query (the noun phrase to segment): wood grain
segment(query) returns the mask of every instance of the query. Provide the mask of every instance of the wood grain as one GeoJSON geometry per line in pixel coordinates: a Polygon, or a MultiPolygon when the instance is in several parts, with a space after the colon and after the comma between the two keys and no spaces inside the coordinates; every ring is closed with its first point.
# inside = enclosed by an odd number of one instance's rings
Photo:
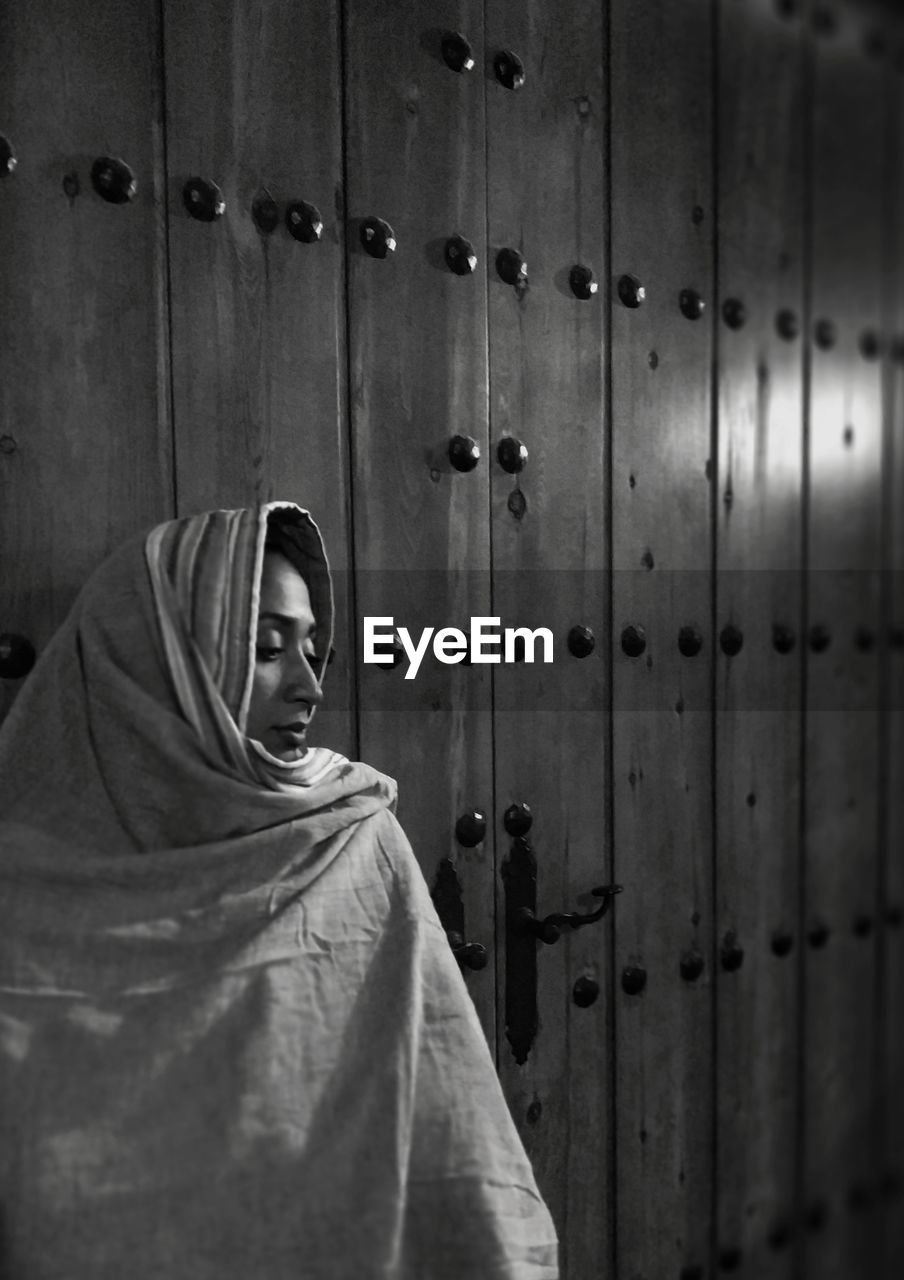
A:
{"type": "Polygon", "coordinates": [[[736,1256],[744,1276],[790,1277],[797,1216],[799,985],[800,758],[802,717],[802,580],[803,340],[781,337],[776,317],[788,310],[803,324],[805,110],[803,23],[782,16],[770,0],[755,0],[750,5],[722,4],[720,21],[718,194],[720,302],[739,301],[747,318],[737,329],[718,316],[717,630],[734,623],[743,634],[743,649],[733,657],[716,648],[715,744],[716,820],[717,1173],[716,1177],[718,1258],[736,1256]],[[774,646],[774,627],[788,629],[794,646],[784,654],[774,646]],[[740,968],[726,969],[721,962],[723,947],[742,949],[740,968]],[[769,95],[758,92],[768,78],[769,95]]]}
{"type": "MultiPolygon", "coordinates": [[[[492,455],[493,611],[509,625],[552,630],[555,660],[494,667],[497,839],[506,846],[501,817],[511,803],[527,803],[535,817],[529,837],[538,860],[538,913],[589,912],[596,904],[589,890],[610,881],[608,713],[608,481],[603,360],[607,338],[605,144],[607,124],[604,23],[596,4],[489,1],[486,56],[489,257],[508,247],[524,254],[529,286],[519,294],[490,264],[490,320],[491,454],[505,436],[519,439],[530,452],[524,472],[510,475],[492,455]],[[511,91],[496,79],[490,60],[501,49],[511,49],[524,62],[524,86],[511,91]],[[582,301],[570,289],[569,273],[576,263],[591,268],[600,292],[582,301]],[[597,645],[584,659],[570,654],[566,639],[573,626],[590,628],[597,645]]],[[[548,946],[537,943],[539,1033],[525,1064],[518,1066],[499,1026],[499,1064],[506,1092],[561,1235],[563,1274],[575,1279],[608,1271],[611,1264],[611,915],[548,946]],[[600,999],[584,1009],[573,1002],[573,984],[582,976],[600,983],[600,999]]],[[[504,901],[499,897],[500,929],[505,927],[504,901]]],[[[500,1011],[506,975],[500,971],[500,1011]]]]}
{"type": "MultiPolygon", "coordinates": [[[[111,0],[93,6],[90,26],[84,22],[84,6],[57,0],[38,10],[21,2],[5,4],[0,13],[0,32],[6,65],[0,84],[0,130],[15,146],[19,167],[0,183],[0,491],[0,629],[28,635],[39,652],[63,618],[88,574],[127,536],[172,515],[168,389],[158,33],[153,9],[138,7],[126,13],[111,0]],[[91,186],[93,160],[106,154],[125,160],[134,173],[138,190],[130,204],[106,203],[91,186]]],[[[0,681],[0,715],[12,701],[15,684],[0,681]]]]}

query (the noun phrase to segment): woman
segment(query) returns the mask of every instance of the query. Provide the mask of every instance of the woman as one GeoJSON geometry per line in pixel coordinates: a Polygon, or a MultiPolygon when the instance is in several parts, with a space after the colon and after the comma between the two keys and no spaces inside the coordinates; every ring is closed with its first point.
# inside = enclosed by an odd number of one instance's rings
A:
{"type": "Polygon", "coordinates": [[[553,1279],[557,1274],[554,1231],[504,1101],[482,1032],[409,846],[394,816],[396,784],[376,771],[306,742],[307,726],[319,703],[333,626],[332,589],[320,533],[308,514],[292,503],[272,502],[253,509],[215,512],[167,523],[127,543],[92,576],[26,683],[0,733],[0,1192],[4,1225],[0,1272],[20,1280],[332,1280],[553,1279]]]}

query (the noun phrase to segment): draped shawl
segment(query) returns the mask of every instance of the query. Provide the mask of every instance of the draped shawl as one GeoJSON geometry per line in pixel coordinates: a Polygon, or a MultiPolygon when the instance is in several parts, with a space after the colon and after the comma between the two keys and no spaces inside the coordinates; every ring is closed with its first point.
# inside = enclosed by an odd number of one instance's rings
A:
{"type": "Polygon", "coordinates": [[[407,840],[395,817],[394,781],[322,747],[286,764],[245,736],[267,524],[308,582],[320,632],[332,633],[332,595],[321,537],[308,513],[288,502],[170,521],[127,542],[94,573],[36,665],[0,731],[0,1273],[21,1280],[273,1280],[553,1280],[557,1275],[555,1233],[505,1102],[480,1025],[407,840]]]}

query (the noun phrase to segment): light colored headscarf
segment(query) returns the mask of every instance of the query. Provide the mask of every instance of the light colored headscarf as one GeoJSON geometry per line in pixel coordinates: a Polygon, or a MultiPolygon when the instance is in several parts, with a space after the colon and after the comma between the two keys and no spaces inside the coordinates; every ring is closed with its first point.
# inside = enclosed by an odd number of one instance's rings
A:
{"type": "Polygon", "coordinates": [[[33,671],[0,732],[0,1200],[5,1268],[19,1280],[369,1280],[457,1280],[463,1274],[494,1280],[555,1280],[555,1233],[502,1095],[482,1032],[410,847],[394,816],[395,783],[322,747],[287,765],[246,737],[262,559],[269,520],[309,585],[320,630],[333,627],[329,572],[319,533],[309,515],[289,502],[171,521],[127,543],[94,573],[33,671]]]}

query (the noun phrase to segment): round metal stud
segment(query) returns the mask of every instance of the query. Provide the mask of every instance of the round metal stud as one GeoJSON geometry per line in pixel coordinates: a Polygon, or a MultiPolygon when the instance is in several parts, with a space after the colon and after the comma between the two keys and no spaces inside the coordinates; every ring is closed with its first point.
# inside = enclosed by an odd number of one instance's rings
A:
{"type": "Polygon", "coordinates": [[[679,966],[680,973],[683,979],[689,982],[696,981],[704,971],[704,960],[702,954],[695,949],[689,949],[681,958],[679,966]]]}
{"type": "Polygon", "coordinates": [[[634,275],[624,274],[619,279],[617,283],[617,291],[619,299],[626,308],[633,309],[640,308],[646,297],[646,291],[644,286],[634,275]]]}
{"type": "Polygon", "coordinates": [[[696,321],[701,318],[705,310],[705,301],[697,291],[692,289],[683,289],[679,295],[679,307],[685,318],[696,321]]]}
{"type": "Polygon", "coordinates": [[[36,662],[36,653],[33,645],[26,637],[13,633],[1,633],[0,638],[0,679],[21,679],[30,672],[36,662]]]}
{"type": "Polygon", "coordinates": [[[226,205],[219,187],[209,180],[199,177],[192,177],[183,186],[183,203],[190,216],[196,220],[209,223],[214,222],[224,214],[226,205]]]}
{"type": "Polygon", "coordinates": [[[776,329],[780,337],[786,341],[792,341],[798,337],[800,328],[798,318],[795,312],[789,309],[781,309],[776,316],[776,329]]]}
{"type": "Polygon", "coordinates": [[[793,950],[793,936],[786,930],[779,929],[773,933],[771,941],[771,949],[774,955],[781,958],[787,956],[793,950]]]}
{"type": "Polygon", "coordinates": [[[533,819],[530,807],[523,803],[513,803],[505,812],[503,816],[503,824],[507,833],[514,837],[525,837],[531,828],[533,819]]]}
{"type": "Polygon", "coordinates": [[[448,68],[457,73],[461,73],[472,70],[475,64],[471,44],[463,34],[456,32],[445,32],[442,38],[441,49],[443,60],[448,68]]]}
{"type": "Polygon", "coordinates": [[[817,347],[823,351],[827,351],[834,347],[837,340],[837,334],[835,325],[831,320],[823,318],[817,321],[814,328],[814,339],[817,347]]]}
{"type": "Polygon", "coordinates": [[[91,171],[91,179],[94,189],[105,201],[115,204],[122,204],[130,202],[137,192],[137,182],[131,169],[124,161],[111,157],[100,157],[94,161],[91,171]]]}
{"type": "Polygon", "coordinates": [[[369,217],[362,220],[360,228],[360,240],[366,252],[371,256],[377,259],[384,259],[397,248],[397,242],[391,226],[384,220],[376,217],[369,217]]]}
{"type": "Polygon", "coordinates": [[[646,984],[647,975],[645,969],[639,966],[626,966],[622,972],[622,988],[628,995],[636,995],[643,991],[646,984]]]}
{"type": "Polygon", "coordinates": [[[727,326],[733,330],[739,330],[746,322],[747,314],[745,304],[738,298],[728,298],[723,303],[722,310],[723,318],[727,326]]]}
{"type": "Polygon", "coordinates": [[[830,933],[828,926],[822,922],[817,922],[811,926],[808,932],[808,941],[810,946],[815,949],[821,949],[825,947],[828,941],[830,933]]]}
{"type": "Polygon", "coordinates": [[[504,248],[499,251],[496,260],[496,266],[499,276],[505,283],[514,287],[522,286],[527,283],[528,273],[526,262],[522,254],[517,250],[510,248],[504,248]]]}
{"type": "Polygon", "coordinates": [[[477,268],[477,256],[473,246],[469,241],[460,235],[456,234],[447,240],[444,249],[444,256],[446,264],[452,272],[460,276],[472,274],[477,268]]]}
{"type": "Polygon", "coordinates": [[[569,631],[567,639],[567,646],[571,654],[579,659],[589,656],[595,648],[595,638],[591,629],[583,625],[576,625],[569,631]]]}
{"type": "Polygon", "coordinates": [[[869,653],[875,650],[876,644],[876,636],[874,631],[870,628],[866,626],[859,626],[855,631],[854,638],[855,648],[862,653],[869,653]]]}
{"type": "Polygon", "coordinates": [[[703,639],[699,630],[693,626],[684,626],[679,630],[678,645],[680,653],[686,657],[694,657],[702,650],[703,639]]]}
{"type": "Polygon", "coordinates": [[[510,90],[517,90],[524,84],[525,74],[523,62],[513,51],[505,49],[498,52],[495,56],[493,65],[496,77],[500,84],[510,90]]]}
{"type": "Polygon", "coordinates": [[[881,341],[879,335],[873,330],[866,330],[860,334],[858,342],[860,352],[864,359],[871,360],[877,359],[881,353],[881,341]]]}
{"type": "Polygon", "coordinates": [[[484,840],[486,834],[487,824],[486,815],[481,811],[475,809],[464,813],[457,819],[455,827],[455,836],[459,844],[467,848],[474,848],[484,840]]]}
{"type": "Polygon", "coordinates": [[[513,437],[503,437],[499,442],[497,448],[497,458],[502,469],[510,474],[516,474],[521,472],[527,464],[529,455],[527,447],[519,440],[513,437]]]}
{"type": "Polygon", "coordinates": [[[251,207],[252,218],[258,230],[265,235],[273,234],[279,224],[279,211],[277,203],[267,191],[260,191],[254,197],[251,207]]]}
{"type": "Polygon", "coordinates": [[[15,171],[18,161],[12,143],[7,137],[0,135],[0,178],[11,175],[15,171]]]}
{"type": "Polygon", "coordinates": [[[786,655],[794,650],[796,643],[796,635],[792,628],[782,623],[773,624],[772,633],[772,641],[773,647],[778,654],[786,655]]]}
{"type": "Polygon", "coordinates": [[[810,627],[808,635],[808,641],[810,650],[815,653],[823,653],[829,648],[831,641],[831,636],[826,626],[820,623],[816,623],[810,627]]]}
{"type": "MultiPolygon", "coordinates": [[[[380,660],[372,664],[386,670],[391,670],[399,666],[404,657],[404,649],[398,636],[394,634],[390,646],[392,652],[392,656],[381,657],[380,660]]],[[[385,651],[385,640],[382,646],[385,651]]]]}
{"type": "Polygon", "coordinates": [[[734,934],[728,932],[723,942],[720,955],[722,967],[726,972],[735,972],[742,967],[744,956],[744,950],[738,943],[734,934]]]}
{"type": "Polygon", "coordinates": [[[873,923],[872,919],[869,915],[864,914],[856,916],[852,923],[852,931],[855,936],[859,938],[866,938],[872,935],[873,923]]]}
{"type": "Polygon", "coordinates": [[[575,982],[572,991],[573,1001],[578,1007],[587,1008],[594,1004],[598,998],[600,991],[599,983],[590,977],[581,975],[575,982]]]}
{"type": "Polygon", "coordinates": [[[742,1253],[740,1249],[734,1246],[720,1249],[719,1258],[719,1266],[722,1271],[735,1271],[740,1267],[742,1258],[742,1253]]]}
{"type": "Polygon", "coordinates": [[[593,273],[591,268],[577,264],[570,269],[569,281],[572,292],[579,300],[589,300],[598,293],[598,284],[593,278],[593,273]]]}
{"type": "Polygon", "coordinates": [[[783,1220],[779,1220],[773,1226],[768,1235],[768,1244],[770,1249],[777,1252],[782,1250],[790,1244],[792,1236],[792,1232],[789,1223],[783,1220]]]}
{"type": "Polygon", "coordinates": [[[303,201],[294,201],[287,205],[285,216],[285,223],[292,237],[299,242],[308,244],[315,243],[321,240],[323,232],[323,222],[320,212],[313,204],[303,201]]]}
{"type": "Polygon", "coordinates": [[[723,653],[730,657],[736,656],[741,650],[743,646],[743,634],[738,627],[733,624],[727,624],[723,629],[720,635],[720,643],[723,653]]]}
{"type": "Polygon", "coordinates": [[[454,469],[464,473],[472,471],[478,464],[480,457],[480,450],[476,440],[469,436],[456,435],[449,441],[448,452],[450,461],[454,469]]]}
{"type": "Polygon", "coordinates": [[[631,658],[641,657],[646,648],[646,640],[644,627],[632,624],[625,627],[621,634],[621,646],[624,653],[631,658]]]}

